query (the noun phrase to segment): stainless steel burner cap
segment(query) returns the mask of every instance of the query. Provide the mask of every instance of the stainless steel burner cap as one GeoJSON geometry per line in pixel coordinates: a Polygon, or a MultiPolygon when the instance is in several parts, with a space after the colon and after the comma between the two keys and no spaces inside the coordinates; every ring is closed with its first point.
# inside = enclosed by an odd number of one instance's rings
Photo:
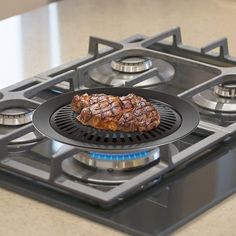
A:
{"type": "Polygon", "coordinates": [[[31,122],[32,120],[32,115],[33,111],[32,109],[24,108],[8,108],[10,109],[6,109],[0,112],[0,123],[1,125],[14,126],[26,124],[31,122]]]}
{"type": "Polygon", "coordinates": [[[113,60],[111,63],[111,67],[115,70],[120,72],[129,73],[136,73],[145,71],[150,69],[151,67],[152,69],[152,62],[150,58],[139,56],[141,57],[128,57],[116,60],[113,60]]]}
{"type": "Polygon", "coordinates": [[[227,82],[214,87],[214,92],[218,95],[225,98],[235,98],[236,96],[236,81],[229,81],[231,82],[227,82]]]}

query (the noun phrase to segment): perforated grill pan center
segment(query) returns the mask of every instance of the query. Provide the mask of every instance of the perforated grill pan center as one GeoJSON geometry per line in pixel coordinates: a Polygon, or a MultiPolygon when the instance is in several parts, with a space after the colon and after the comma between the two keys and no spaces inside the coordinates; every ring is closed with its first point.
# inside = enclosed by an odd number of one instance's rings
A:
{"type": "Polygon", "coordinates": [[[158,146],[172,142],[180,138],[185,136],[195,129],[199,122],[199,115],[196,109],[191,104],[180,98],[159,92],[144,89],[124,88],[98,88],[96,89],[89,89],[71,92],[56,97],[40,105],[35,111],[33,117],[33,122],[36,129],[46,136],[57,141],[78,147],[81,149],[90,150],[121,151],[133,149],[137,150],[154,148],[158,146]],[[76,120],[76,114],[72,111],[70,106],[72,99],[76,94],[81,95],[85,93],[92,94],[104,93],[108,95],[123,96],[133,92],[136,96],[141,96],[152,103],[157,109],[160,114],[160,125],[156,128],[147,132],[116,132],[103,130],[83,125],[76,120]]]}

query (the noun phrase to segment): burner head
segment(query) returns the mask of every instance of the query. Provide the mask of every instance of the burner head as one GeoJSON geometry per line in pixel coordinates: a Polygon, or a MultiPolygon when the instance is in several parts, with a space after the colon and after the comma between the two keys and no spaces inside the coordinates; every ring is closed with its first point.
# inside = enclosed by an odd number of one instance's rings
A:
{"type": "Polygon", "coordinates": [[[226,98],[235,98],[236,96],[236,81],[228,81],[230,82],[226,82],[221,84],[214,87],[214,91],[218,96],[226,98]]]}
{"type": "MultiPolygon", "coordinates": [[[[144,172],[147,169],[155,165],[157,165],[159,160],[151,162],[151,163],[139,168],[135,168],[130,170],[105,169],[105,168],[102,169],[94,168],[84,164],[72,157],[70,157],[65,159],[62,163],[62,169],[64,173],[72,177],[97,187],[100,186],[113,186],[121,184],[144,172]]],[[[167,144],[169,145],[162,146],[157,149],[153,150],[154,152],[157,151],[157,155],[168,157],[175,155],[179,152],[176,146],[172,144],[167,144]]],[[[153,151],[148,151],[151,153],[153,151]]],[[[110,153],[106,155],[111,155],[110,153]]]]}
{"type": "Polygon", "coordinates": [[[99,169],[112,170],[127,170],[145,166],[145,165],[149,164],[154,161],[158,160],[160,156],[160,150],[158,147],[156,150],[150,151],[125,152],[123,153],[110,153],[92,152],[86,153],[84,152],[74,155],[74,158],[85,165],[99,169]]]}
{"type": "Polygon", "coordinates": [[[227,97],[226,93],[219,85],[218,88],[210,89],[208,89],[194,96],[193,97],[193,101],[199,106],[204,109],[216,112],[225,113],[236,113],[236,98],[231,96],[229,97],[227,97]],[[224,96],[221,95],[223,94],[224,96]],[[217,89],[217,93],[216,91],[217,89]]]}
{"type": "MultiPolygon", "coordinates": [[[[101,65],[92,69],[88,72],[90,78],[96,82],[103,85],[114,87],[123,87],[127,81],[130,81],[141,75],[142,71],[141,72],[131,73],[123,73],[117,70],[113,69],[110,63],[106,63],[106,64],[101,65]]],[[[160,59],[158,59],[152,58],[151,62],[152,64],[153,69],[154,67],[158,69],[159,75],[153,76],[139,83],[134,85],[134,87],[147,87],[160,84],[169,82],[173,78],[175,74],[175,70],[173,66],[169,63],[160,59]]]]}
{"type": "Polygon", "coordinates": [[[136,56],[138,57],[128,57],[116,60],[113,60],[111,63],[111,67],[116,71],[127,73],[136,73],[143,72],[152,68],[152,62],[150,58],[139,56],[141,57],[136,56]]]}
{"type": "Polygon", "coordinates": [[[32,116],[33,110],[28,108],[9,108],[0,112],[0,124],[3,125],[12,126],[16,126],[26,124],[31,122],[32,120],[32,116]]]}

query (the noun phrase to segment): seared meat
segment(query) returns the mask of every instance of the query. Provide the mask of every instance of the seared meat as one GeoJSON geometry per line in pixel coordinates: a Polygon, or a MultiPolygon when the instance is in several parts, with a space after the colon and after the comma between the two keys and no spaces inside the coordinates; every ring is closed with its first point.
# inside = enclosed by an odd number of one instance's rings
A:
{"type": "Polygon", "coordinates": [[[135,131],[148,131],[158,126],[160,122],[160,117],[158,112],[152,104],[141,97],[137,96],[133,94],[129,94],[121,97],[103,94],[97,94],[89,95],[86,93],[81,96],[77,95],[73,97],[72,104],[72,110],[79,114],[78,115],[77,118],[82,124],[91,126],[96,128],[101,129],[116,131],[134,132],[135,131]]]}

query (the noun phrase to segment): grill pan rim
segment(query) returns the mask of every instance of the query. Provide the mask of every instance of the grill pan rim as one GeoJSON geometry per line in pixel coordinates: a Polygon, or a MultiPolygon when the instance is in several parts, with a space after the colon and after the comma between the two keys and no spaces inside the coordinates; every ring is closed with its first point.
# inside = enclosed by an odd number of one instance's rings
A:
{"type": "Polygon", "coordinates": [[[74,91],[60,95],[47,101],[41,105],[34,111],[33,118],[33,123],[36,129],[41,133],[49,138],[59,142],[74,146],[79,148],[82,150],[90,150],[108,152],[114,152],[138,150],[149,150],[157,147],[163,145],[173,142],[179,139],[184,137],[190,133],[196,128],[199,123],[199,114],[196,108],[190,103],[178,97],[164,93],[156,91],[146,89],[136,88],[121,88],[103,88],[87,89],[76,91],[74,91]],[[74,95],[84,93],[93,94],[97,93],[102,93],[110,95],[123,96],[129,93],[133,93],[138,96],[141,96],[149,100],[154,99],[162,102],[167,104],[175,110],[182,117],[182,122],[180,126],[176,131],[169,135],[163,138],[148,142],[136,144],[128,145],[116,145],[94,144],[83,142],[68,138],[60,134],[52,128],[50,121],[51,116],[59,109],[67,104],[71,101],[74,95]]]}

